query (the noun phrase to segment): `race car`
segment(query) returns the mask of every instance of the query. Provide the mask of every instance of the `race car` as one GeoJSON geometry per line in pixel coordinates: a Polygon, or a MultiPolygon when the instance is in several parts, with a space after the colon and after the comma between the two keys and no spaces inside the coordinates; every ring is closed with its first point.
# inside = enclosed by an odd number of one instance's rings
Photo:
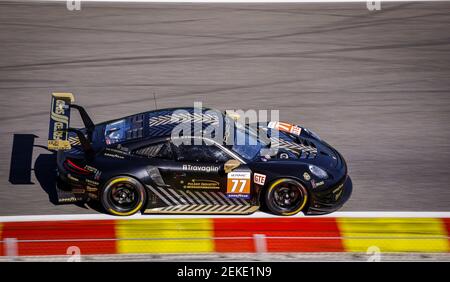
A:
{"type": "Polygon", "coordinates": [[[126,216],[139,212],[151,214],[250,214],[260,210],[277,215],[288,216],[301,212],[306,215],[326,214],[339,209],[349,198],[352,192],[352,182],[347,173],[346,163],[341,154],[310,130],[301,126],[277,121],[259,122],[250,124],[240,123],[236,114],[206,108],[186,107],[154,110],[100,123],[94,124],[84,108],[75,104],[72,93],[52,93],[48,148],[57,152],[58,195],[59,203],[98,201],[105,211],[113,215],[126,216]],[[78,110],[85,127],[77,129],[70,127],[70,109],[78,110]]]}

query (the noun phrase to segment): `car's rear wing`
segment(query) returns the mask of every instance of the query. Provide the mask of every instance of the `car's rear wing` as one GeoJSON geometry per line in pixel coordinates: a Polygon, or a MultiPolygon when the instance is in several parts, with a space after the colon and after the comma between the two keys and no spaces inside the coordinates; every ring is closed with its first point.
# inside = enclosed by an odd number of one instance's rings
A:
{"type": "Polygon", "coordinates": [[[83,107],[73,104],[74,100],[74,97],[72,93],[52,93],[48,142],[48,149],[53,150],[71,150],[71,145],[68,139],[69,132],[75,132],[85,152],[92,151],[91,142],[93,129],[94,131],[95,126],[87,113],[83,107]],[[78,110],[81,116],[83,122],[86,128],[87,138],[84,133],[79,130],[70,127],[70,113],[72,108],[78,110]]]}
{"type": "Polygon", "coordinates": [[[70,112],[71,108],[70,106],[74,101],[74,97],[72,93],[53,93],[51,101],[50,120],[49,128],[48,145],[48,149],[59,150],[67,150],[71,148],[70,143],[68,139],[68,131],[70,123],[70,112]]]}

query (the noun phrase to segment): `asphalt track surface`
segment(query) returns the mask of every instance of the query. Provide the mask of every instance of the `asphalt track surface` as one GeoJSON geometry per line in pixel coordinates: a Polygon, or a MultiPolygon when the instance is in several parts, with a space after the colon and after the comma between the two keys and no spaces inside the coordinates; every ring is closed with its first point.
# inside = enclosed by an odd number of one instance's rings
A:
{"type": "MultiPolygon", "coordinates": [[[[159,108],[181,105],[193,105],[193,101],[202,101],[203,105],[224,109],[279,109],[281,120],[294,122],[313,129],[342,153],[347,160],[354,185],[354,194],[342,211],[449,211],[450,203],[450,33],[450,3],[382,3],[381,11],[367,11],[365,3],[327,4],[95,4],[82,3],[82,11],[67,11],[64,3],[0,3],[0,215],[90,213],[94,211],[73,205],[55,206],[49,202],[49,197],[41,184],[46,178],[36,179],[37,167],[35,161],[50,153],[36,146],[33,156],[32,184],[12,184],[9,177],[14,134],[35,134],[35,144],[46,145],[51,92],[73,92],[79,104],[85,106],[96,122],[154,109],[153,92],[159,108]]],[[[40,162],[39,173],[52,170],[51,164],[40,162]]],[[[73,123],[80,125],[80,120],[76,117],[73,123]]]]}

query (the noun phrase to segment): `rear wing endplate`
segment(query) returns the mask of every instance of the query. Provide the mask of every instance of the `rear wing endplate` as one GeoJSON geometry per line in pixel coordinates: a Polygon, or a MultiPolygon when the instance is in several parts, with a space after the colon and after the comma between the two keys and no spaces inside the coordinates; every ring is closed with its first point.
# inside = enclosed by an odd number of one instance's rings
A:
{"type": "Polygon", "coordinates": [[[72,93],[52,93],[51,105],[50,118],[49,130],[48,143],[48,149],[53,150],[68,150],[72,148],[68,139],[68,131],[70,124],[70,106],[74,101],[74,97],[72,93]]]}

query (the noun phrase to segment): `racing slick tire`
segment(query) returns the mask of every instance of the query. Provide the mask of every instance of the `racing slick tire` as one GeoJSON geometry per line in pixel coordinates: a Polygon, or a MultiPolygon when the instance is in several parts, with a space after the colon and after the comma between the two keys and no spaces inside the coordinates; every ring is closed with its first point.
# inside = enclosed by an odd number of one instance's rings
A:
{"type": "Polygon", "coordinates": [[[308,200],[308,194],[307,189],[298,181],[293,179],[284,178],[273,181],[266,190],[264,196],[264,200],[265,208],[270,212],[276,215],[287,216],[294,215],[301,211],[306,207],[308,200]]]}
{"type": "Polygon", "coordinates": [[[101,199],[101,203],[104,209],[109,213],[113,215],[124,216],[133,215],[142,209],[146,200],[146,192],[144,186],[137,180],[128,176],[118,176],[120,177],[115,177],[108,181],[102,190],[101,199]]]}

